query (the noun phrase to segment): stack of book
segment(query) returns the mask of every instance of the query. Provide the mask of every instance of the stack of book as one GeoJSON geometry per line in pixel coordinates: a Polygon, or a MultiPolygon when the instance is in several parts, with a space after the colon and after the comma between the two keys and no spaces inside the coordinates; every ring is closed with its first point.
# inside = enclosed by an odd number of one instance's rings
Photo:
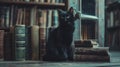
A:
{"type": "MultiPolygon", "coordinates": [[[[75,48],[74,61],[87,61],[100,62],[110,62],[109,49],[108,47],[93,47],[94,45],[92,44],[94,44],[91,40],[87,40],[87,42],[83,43],[85,42],[83,40],[81,44],[81,42],[80,39],[79,41],[75,41],[75,48]],[[83,47],[83,45],[84,45],[84,46],[83,47]]],[[[85,40],[85,41],[86,41],[86,40],[85,40]]]]}
{"type": "MultiPolygon", "coordinates": [[[[5,31],[3,35],[1,32],[0,35],[0,60],[1,58],[7,61],[10,60],[10,61],[15,60],[21,61],[32,60],[42,60],[44,55],[45,55],[46,51],[46,43],[50,33],[51,29],[57,28],[59,24],[58,13],[56,9],[44,9],[38,8],[38,6],[31,7],[26,8],[13,5],[9,7],[7,6],[1,6],[0,9],[0,27],[1,29],[6,28],[10,28],[10,30],[9,31],[5,31]],[[3,36],[4,35],[4,38],[3,36]]],[[[16,3],[24,3],[24,1],[28,1],[28,4],[30,1],[30,4],[34,2],[38,2],[34,4],[43,3],[47,4],[54,3],[64,3],[64,1],[62,0],[11,0],[12,1],[14,1],[16,3]]],[[[9,0],[8,1],[8,2],[11,1],[9,0]]],[[[6,0],[5,1],[6,3],[6,0]]],[[[13,2],[10,2],[11,3],[13,2]]]]}

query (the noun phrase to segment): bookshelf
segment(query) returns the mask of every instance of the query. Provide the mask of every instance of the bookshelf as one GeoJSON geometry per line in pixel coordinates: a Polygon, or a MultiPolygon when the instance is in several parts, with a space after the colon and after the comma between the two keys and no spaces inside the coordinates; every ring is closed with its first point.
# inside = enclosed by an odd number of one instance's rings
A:
{"type": "Polygon", "coordinates": [[[25,7],[31,7],[36,6],[41,9],[59,9],[57,8],[61,9],[64,9],[66,5],[64,4],[66,3],[50,3],[44,2],[46,3],[33,2],[26,2],[22,1],[24,2],[14,1],[0,1],[1,6],[2,5],[7,5],[8,6],[15,5],[25,7]]]}
{"type": "Polygon", "coordinates": [[[3,61],[16,61],[14,60],[21,61],[32,61],[30,60],[34,61],[38,61],[38,60],[42,61],[43,57],[43,56],[45,53],[46,38],[48,34],[49,28],[55,28],[51,25],[53,24],[55,24],[51,22],[53,21],[54,22],[58,21],[58,15],[57,10],[58,9],[66,10],[67,8],[67,0],[66,1],[62,0],[52,0],[50,1],[54,1],[52,2],[46,2],[49,1],[51,0],[42,0],[39,1],[46,1],[44,2],[37,2],[36,0],[32,0],[28,2],[26,1],[21,1],[13,0],[15,1],[8,0],[2,1],[4,0],[0,0],[0,35],[4,34],[3,38],[1,35],[0,38],[0,48],[4,48],[5,49],[1,49],[0,56],[0,60],[3,59],[3,61]],[[55,16],[57,19],[53,20],[52,20],[55,16]]]}
{"type": "Polygon", "coordinates": [[[0,30],[10,31],[9,30],[11,29],[7,28],[0,28],[0,30]]]}
{"type": "Polygon", "coordinates": [[[119,50],[120,44],[119,40],[120,42],[120,34],[119,36],[120,32],[120,18],[119,20],[120,14],[120,6],[119,8],[120,4],[120,1],[118,0],[113,1],[111,0],[106,0],[106,29],[105,27],[106,31],[106,42],[105,42],[107,47],[108,46],[109,46],[111,50],[119,50]]]}
{"type": "Polygon", "coordinates": [[[119,18],[119,14],[120,12],[119,11],[120,1],[115,1],[117,2],[114,2],[108,5],[106,9],[108,17],[107,20],[107,26],[108,30],[109,28],[114,29],[118,29],[120,27],[119,18]]]}

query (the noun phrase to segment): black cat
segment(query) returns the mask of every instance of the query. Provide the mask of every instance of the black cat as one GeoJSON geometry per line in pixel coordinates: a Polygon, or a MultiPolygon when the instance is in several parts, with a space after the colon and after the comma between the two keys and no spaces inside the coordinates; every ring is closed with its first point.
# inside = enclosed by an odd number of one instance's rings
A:
{"type": "Polygon", "coordinates": [[[75,28],[74,25],[74,21],[78,18],[78,14],[76,14],[75,17],[73,11],[74,11],[72,7],[68,10],[70,11],[66,11],[58,10],[59,14],[59,26],[57,28],[53,29],[49,32],[49,35],[48,40],[46,46],[46,55],[45,55],[43,60],[50,61],[65,61],[69,60],[67,61],[72,61],[73,59],[73,52],[74,52],[71,42],[72,44],[73,38],[73,33],[75,28]]]}

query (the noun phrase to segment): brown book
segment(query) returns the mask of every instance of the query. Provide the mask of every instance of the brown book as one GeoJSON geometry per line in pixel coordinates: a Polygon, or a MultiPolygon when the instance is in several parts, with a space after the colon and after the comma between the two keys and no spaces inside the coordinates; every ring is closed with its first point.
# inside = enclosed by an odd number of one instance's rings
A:
{"type": "Polygon", "coordinates": [[[29,26],[30,24],[30,9],[28,8],[26,8],[24,12],[24,20],[23,21],[25,25],[29,26]]]}
{"type": "Polygon", "coordinates": [[[75,43],[75,47],[93,47],[93,45],[91,41],[92,40],[77,40],[73,43],[75,43]]]}
{"type": "Polygon", "coordinates": [[[4,30],[0,30],[0,60],[3,60],[4,58],[4,30]]]}
{"type": "Polygon", "coordinates": [[[104,49],[102,48],[75,48],[75,54],[86,55],[94,55],[105,56],[109,56],[109,50],[108,52],[109,48],[105,47],[107,48],[104,47],[104,49]]]}
{"type": "Polygon", "coordinates": [[[4,19],[5,15],[0,15],[0,27],[4,27],[5,17],[4,19]]]}
{"type": "Polygon", "coordinates": [[[38,19],[38,23],[40,27],[42,27],[46,28],[46,24],[47,20],[46,17],[47,19],[47,10],[38,10],[39,18],[38,19]]]}
{"type": "Polygon", "coordinates": [[[40,36],[40,60],[42,60],[44,55],[45,55],[46,51],[46,28],[40,28],[39,34],[40,34],[39,38],[40,36]]]}
{"type": "Polygon", "coordinates": [[[39,26],[35,25],[33,25],[31,29],[31,36],[32,48],[32,60],[39,60],[39,26]]]}
{"type": "Polygon", "coordinates": [[[89,62],[87,61],[98,62],[110,62],[110,56],[105,56],[93,55],[79,55],[75,54],[74,57],[74,61],[85,61],[89,62]]]}

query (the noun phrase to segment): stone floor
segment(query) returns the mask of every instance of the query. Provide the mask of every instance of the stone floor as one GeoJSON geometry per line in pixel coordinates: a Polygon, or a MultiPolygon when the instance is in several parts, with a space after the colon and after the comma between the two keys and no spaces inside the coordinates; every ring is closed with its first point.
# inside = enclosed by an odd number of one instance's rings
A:
{"type": "Polygon", "coordinates": [[[1,61],[0,63],[0,67],[120,67],[120,50],[119,52],[117,51],[110,51],[110,62],[49,62],[35,61],[10,61],[12,62],[8,61],[1,61]]]}

